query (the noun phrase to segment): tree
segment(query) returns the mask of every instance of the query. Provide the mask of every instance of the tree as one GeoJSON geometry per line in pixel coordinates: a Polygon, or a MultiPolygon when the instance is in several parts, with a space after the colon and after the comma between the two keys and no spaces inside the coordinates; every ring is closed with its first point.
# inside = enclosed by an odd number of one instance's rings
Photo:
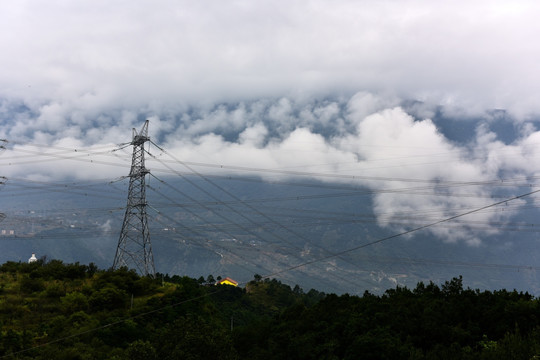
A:
{"type": "Polygon", "coordinates": [[[93,293],[92,294],[89,299],[89,303],[93,311],[106,310],[111,310],[119,308],[125,308],[128,300],[128,296],[126,292],[110,286],[107,286],[93,293]]]}
{"type": "Polygon", "coordinates": [[[130,360],[153,360],[157,359],[157,354],[155,348],[147,341],[137,340],[127,346],[129,347],[126,350],[126,358],[130,360]]]}
{"type": "MultiPolygon", "coordinates": [[[[78,311],[87,311],[89,307],[89,302],[86,296],[79,292],[72,292],[61,298],[62,307],[64,312],[69,314],[78,311]]],[[[94,302],[96,301],[94,298],[94,302]]]]}
{"type": "Polygon", "coordinates": [[[158,335],[156,347],[159,358],[170,359],[178,359],[201,360],[211,359],[222,360],[233,360],[238,358],[231,339],[230,330],[225,328],[221,323],[210,323],[199,317],[195,316],[180,318],[171,324],[166,326],[158,335]]]}

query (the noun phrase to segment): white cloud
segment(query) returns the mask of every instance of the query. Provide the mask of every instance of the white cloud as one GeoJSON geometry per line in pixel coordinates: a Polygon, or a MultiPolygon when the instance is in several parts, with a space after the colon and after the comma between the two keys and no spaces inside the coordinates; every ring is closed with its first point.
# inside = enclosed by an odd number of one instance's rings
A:
{"type": "MultiPolygon", "coordinates": [[[[374,211],[380,225],[403,229],[403,217],[421,225],[489,204],[494,189],[487,186],[452,185],[487,182],[507,173],[532,176],[540,170],[533,166],[540,137],[532,124],[525,123],[520,137],[510,144],[505,144],[485,126],[478,127],[473,144],[459,145],[445,138],[430,119],[416,120],[400,106],[384,108],[398,101],[394,99],[385,100],[375,95],[362,92],[347,99],[306,102],[288,98],[217,105],[212,108],[192,108],[182,116],[151,117],[150,136],[177,158],[187,161],[223,165],[223,169],[209,171],[227,172],[228,165],[279,170],[309,172],[311,177],[323,181],[354,182],[374,190],[374,211]]],[[[13,127],[13,134],[27,134],[32,128],[42,129],[31,134],[32,145],[22,141],[5,151],[0,159],[5,177],[85,178],[114,178],[125,175],[130,163],[129,148],[119,152],[111,152],[120,143],[130,142],[131,127],[140,128],[141,122],[135,111],[114,111],[111,116],[103,115],[86,124],[76,119],[52,116],[57,113],[47,108],[46,115],[38,113],[13,127]],[[42,122],[47,115],[52,122],[42,122]],[[38,143],[52,147],[36,147],[38,143]]],[[[435,227],[429,231],[449,241],[463,240],[476,245],[480,240],[466,224],[460,227],[435,227]]],[[[484,223],[491,221],[504,221],[515,215],[516,207],[503,212],[478,213],[473,218],[484,223]]],[[[263,177],[288,176],[275,173],[258,173],[263,177]]],[[[159,173],[164,166],[155,163],[151,171],[159,173]]],[[[491,234],[497,229],[487,226],[483,234],[491,234]]]]}
{"type": "MultiPolygon", "coordinates": [[[[540,52],[534,45],[540,29],[537,14],[540,7],[535,2],[461,1],[445,4],[429,1],[256,1],[194,1],[124,2],[88,1],[67,2],[54,0],[46,2],[0,2],[0,45],[5,55],[0,58],[0,136],[16,144],[0,156],[3,173],[13,176],[82,177],[123,175],[124,168],[99,163],[110,161],[125,164],[126,160],[110,155],[99,155],[91,167],[81,159],[51,168],[48,163],[12,164],[29,143],[93,149],[130,141],[130,128],[139,128],[145,116],[151,117],[150,136],[180,158],[203,162],[280,169],[301,169],[321,174],[357,174],[390,179],[420,179],[428,182],[422,196],[404,193],[377,193],[374,207],[381,225],[390,224],[403,213],[418,213],[427,208],[442,217],[485,203],[478,199],[491,196],[492,190],[485,187],[445,188],[446,199],[438,194],[441,189],[429,181],[479,181],[497,178],[502,172],[533,176],[539,172],[535,155],[540,136],[532,120],[540,114],[538,102],[540,71],[536,65],[540,52]],[[430,119],[439,113],[450,117],[489,118],[492,109],[503,109],[521,124],[519,138],[509,145],[496,137],[488,128],[479,127],[470,144],[458,145],[445,138],[430,119]],[[471,197],[460,196],[465,189],[471,197]]],[[[464,226],[463,230],[433,229],[445,238],[479,243],[464,226]]],[[[412,186],[404,181],[365,181],[363,185],[376,189],[399,189],[412,186]]],[[[502,214],[490,213],[476,215],[483,220],[502,218],[502,214]]]]}
{"type": "Polygon", "coordinates": [[[268,130],[263,124],[259,123],[247,128],[239,134],[239,143],[244,145],[245,144],[251,144],[256,147],[262,147],[264,144],[264,140],[268,134],[268,130]]]}
{"type": "Polygon", "coordinates": [[[538,112],[537,102],[539,73],[535,64],[540,54],[534,45],[539,28],[536,14],[540,8],[535,2],[521,1],[511,6],[504,2],[465,2],[443,4],[426,1],[341,1],[335,4],[323,1],[277,3],[273,1],[247,2],[184,1],[130,2],[81,1],[73,4],[58,1],[44,3],[22,2],[0,4],[0,44],[5,54],[0,61],[0,80],[3,85],[3,96],[20,99],[32,105],[56,103],[95,114],[117,106],[131,109],[154,103],[159,107],[181,104],[252,100],[263,97],[301,96],[319,96],[335,92],[350,94],[357,91],[393,93],[402,98],[416,99],[476,113],[488,108],[504,108],[521,117],[538,112]]]}

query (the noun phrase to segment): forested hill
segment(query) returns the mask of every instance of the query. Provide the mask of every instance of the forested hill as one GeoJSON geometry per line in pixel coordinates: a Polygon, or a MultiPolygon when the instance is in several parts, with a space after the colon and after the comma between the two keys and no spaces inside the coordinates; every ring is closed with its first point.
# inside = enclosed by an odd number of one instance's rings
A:
{"type": "Polygon", "coordinates": [[[540,355],[540,302],[529,294],[503,290],[493,292],[464,289],[461,278],[455,278],[440,285],[419,283],[414,289],[398,287],[377,296],[367,292],[360,296],[326,294],[313,290],[305,292],[298,286],[292,288],[276,280],[262,279],[256,275],[253,281],[238,287],[224,285],[216,286],[202,278],[198,280],[187,277],[160,275],[154,280],[124,269],[113,271],[100,270],[95,265],[67,264],[55,260],[47,262],[41,261],[29,264],[9,262],[0,266],[0,358],[13,359],[297,359],[529,359],[540,355]]]}

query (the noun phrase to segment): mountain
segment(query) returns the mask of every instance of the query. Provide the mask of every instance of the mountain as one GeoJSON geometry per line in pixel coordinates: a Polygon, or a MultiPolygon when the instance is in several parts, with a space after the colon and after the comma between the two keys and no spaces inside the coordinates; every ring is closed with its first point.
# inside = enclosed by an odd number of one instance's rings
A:
{"type": "MultiPolygon", "coordinates": [[[[467,286],[483,289],[516,289],[539,294],[536,266],[540,251],[537,247],[536,232],[520,228],[516,231],[502,231],[484,239],[481,246],[470,246],[463,242],[448,243],[426,231],[418,231],[408,235],[391,238],[397,232],[379,226],[373,213],[370,193],[367,189],[310,181],[261,181],[254,178],[202,178],[190,177],[182,179],[167,178],[158,183],[150,179],[147,196],[151,238],[156,270],[161,273],[198,277],[210,274],[230,277],[241,282],[247,282],[256,274],[278,278],[286,283],[328,292],[361,294],[366,290],[378,293],[397,284],[411,286],[420,281],[440,282],[457,275],[462,275],[467,286]]],[[[26,261],[32,253],[68,262],[95,263],[104,269],[112,265],[122,221],[127,185],[126,181],[112,185],[106,183],[92,183],[81,192],[80,184],[66,186],[64,192],[50,191],[50,183],[45,191],[36,192],[27,183],[24,193],[14,191],[21,188],[6,186],[2,192],[6,218],[0,225],[0,240],[4,246],[0,261],[26,261]]],[[[537,209],[529,209],[526,214],[532,220],[539,215],[537,209]]]]}

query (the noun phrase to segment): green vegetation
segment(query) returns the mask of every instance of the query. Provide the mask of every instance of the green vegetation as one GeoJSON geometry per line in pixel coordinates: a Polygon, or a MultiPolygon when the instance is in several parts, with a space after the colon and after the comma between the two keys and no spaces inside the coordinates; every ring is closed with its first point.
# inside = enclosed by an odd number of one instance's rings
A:
{"type": "Polygon", "coordinates": [[[298,286],[292,288],[275,280],[263,279],[258,275],[244,288],[212,285],[202,277],[197,280],[187,277],[160,275],[154,280],[124,269],[109,271],[97,269],[95,265],[67,264],[54,260],[48,262],[40,261],[30,264],[9,262],[0,266],[0,358],[27,359],[320,359],[530,359],[540,357],[540,301],[524,292],[464,290],[461,278],[455,278],[441,285],[420,283],[413,289],[398,287],[378,296],[366,292],[363,296],[325,294],[312,290],[305,292],[298,286]]]}

